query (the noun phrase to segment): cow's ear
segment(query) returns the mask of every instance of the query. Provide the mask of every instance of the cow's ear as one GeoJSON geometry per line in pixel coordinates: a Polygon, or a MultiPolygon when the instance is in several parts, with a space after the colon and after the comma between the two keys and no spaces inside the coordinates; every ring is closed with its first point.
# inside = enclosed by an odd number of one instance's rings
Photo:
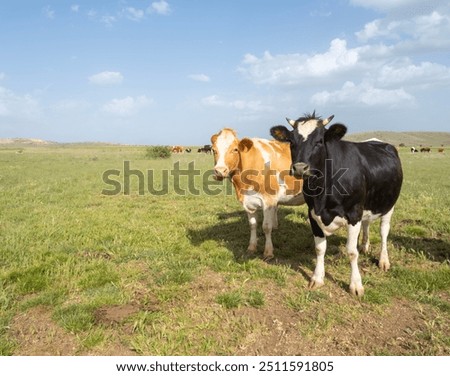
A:
{"type": "Polygon", "coordinates": [[[249,151],[252,147],[253,146],[253,142],[251,139],[247,138],[244,138],[239,142],[238,147],[239,151],[241,152],[245,152],[249,151]]]}
{"type": "Polygon", "coordinates": [[[285,126],[280,125],[276,126],[275,126],[270,129],[270,133],[275,140],[283,142],[290,142],[291,140],[291,131],[286,128],[285,126]]]}
{"type": "Polygon", "coordinates": [[[216,143],[218,136],[218,134],[213,134],[215,135],[211,136],[211,143],[214,144],[216,143]]]}
{"type": "Polygon", "coordinates": [[[336,123],[329,127],[325,132],[325,142],[333,140],[339,140],[345,135],[347,131],[347,127],[346,126],[342,124],[336,123]]]}

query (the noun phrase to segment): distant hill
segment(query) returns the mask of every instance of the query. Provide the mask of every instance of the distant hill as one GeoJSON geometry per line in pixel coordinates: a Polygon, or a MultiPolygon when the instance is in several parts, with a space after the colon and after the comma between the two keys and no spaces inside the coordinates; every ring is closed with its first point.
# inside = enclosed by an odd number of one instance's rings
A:
{"type": "Polygon", "coordinates": [[[41,140],[43,139],[23,138],[0,138],[0,145],[49,145],[56,144],[56,142],[41,140]]]}
{"type": "Polygon", "coordinates": [[[394,145],[398,145],[402,143],[406,146],[413,146],[417,147],[420,145],[437,147],[442,145],[446,146],[450,146],[450,132],[401,132],[379,131],[373,131],[371,132],[357,133],[345,135],[345,139],[351,141],[363,141],[368,139],[375,138],[394,145]]]}
{"type": "MultiPolygon", "coordinates": [[[[370,131],[372,132],[355,133],[346,135],[344,139],[351,141],[355,141],[359,142],[374,138],[397,146],[402,143],[406,146],[413,146],[417,147],[420,145],[427,146],[440,147],[441,145],[450,146],[450,132],[401,132],[379,131],[370,131]]],[[[128,145],[100,142],[88,142],[60,144],[56,142],[39,139],[29,138],[0,138],[0,145],[9,146],[33,146],[58,145],[98,146],[102,145],[121,146],[121,145],[126,146],[128,145]]]]}

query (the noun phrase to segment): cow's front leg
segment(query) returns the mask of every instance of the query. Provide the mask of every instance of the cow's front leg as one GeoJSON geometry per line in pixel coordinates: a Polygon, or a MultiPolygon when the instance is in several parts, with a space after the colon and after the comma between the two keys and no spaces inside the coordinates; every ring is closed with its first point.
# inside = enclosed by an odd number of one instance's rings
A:
{"type": "Polygon", "coordinates": [[[312,216],[310,209],[308,212],[311,227],[314,237],[316,256],[316,265],[314,273],[309,284],[309,288],[313,289],[318,288],[324,285],[325,270],[324,265],[324,259],[326,251],[327,246],[327,242],[326,237],[320,227],[316,221],[312,216]]]}
{"type": "Polygon", "coordinates": [[[324,265],[324,259],[327,245],[327,241],[325,236],[321,237],[317,236],[314,236],[316,255],[316,265],[314,273],[309,284],[309,288],[313,289],[318,288],[324,285],[325,270],[324,265]]]}
{"type": "Polygon", "coordinates": [[[347,227],[347,231],[348,231],[346,248],[350,259],[351,271],[350,292],[357,296],[361,296],[364,294],[364,290],[361,277],[359,270],[358,263],[358,259],[359,255],[357,246],[359,234],[361,227],[361,221],[354,225],[354,226],[349,224],[347,227]]]}
{"type": "Polygon", "coordinates": [[[274,218],[276,215],[276,206],[271,206],[264,209],[263,229],[266,239],[265,244],[264,255],[263,253],[264,260],[269,260],[274,257],[273,252],[273,245],[271,236],[274,223],[274,218]]]}
{"type": "Polygon", "coordinates": [[[256,211],[254,212],[247,212],[249,224],[250,226],[250,240],[249,245],[247,249],[248,252],[252,253],[256,252],[257,248],[257,215],[256,211]]]}

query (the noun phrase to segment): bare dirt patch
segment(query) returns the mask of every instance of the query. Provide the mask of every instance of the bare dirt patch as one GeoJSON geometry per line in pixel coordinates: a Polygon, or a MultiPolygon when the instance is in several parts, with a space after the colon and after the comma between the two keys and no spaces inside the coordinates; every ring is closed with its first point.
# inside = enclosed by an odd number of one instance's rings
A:
{"type": "Polygon", "coordinates": [[[124,355],[128,356],[137,354],[129,348],[129,346],[120,339],[124,332],[129,331],[127,324],[122,325],[127,318],[139,311],[139,307],[130,303],[129,305],[105,307],[98,309],[95,313],[96,323],[107,327],[104,332],[105,336],[103,343],[93,349],[86,349],[82,343],[84,335],[77,336],[68,332],[59,326],[52,319],[52,315],[48,308],[41,306],[32,308],[25,312],[19,314],[12,320],[11,324],[10,335],[14,340],[17,346],[14,355],[37,356],[54,356],[91,355],[100,355],[115,356],[124,355]]]}
{"type": "Polygon", "coordinates": [[[427,332],[427,321],[433,319],[432,311],[427,313],[428,317],[409,302],[399,300],[377,312],[367,308],[367,313],[361,312],[341,317],[340,322],[334,321],[333,312],[318,309],[317,312],[308,311],[301,314],[269,304],[263,309],[252,313],[245,309],[239,314],[252,315],[254,320],[262,320],[264,329],[259,333],[251,333],[238,351],[238,355],[377,355],[383,354],[398,355],[411,355],[411,351],[424,352],[440,353],[440,349],[428,349],[420,346],[429,346],[428,342],[420,343],[420,334],[427,332]]]}
{"type": "Polygon", "coordinates": [[[123,305],[107,306],[97,309],[94,314],[97,324],[101,324],[106,326],[110,326],[120,324],[133,314],[139,312],[139,306],[132,304],[126,304],[128,305],[123,305]]]}
{"type": "MultiPolygon", "coordinates": [[[[90,350],[83,347],[83,335],[76,336],[66,331],[53,321],[51,312],[47,307],[39,306],[18,314],[11,322],[10,336],[14,338],[17,345],[15,355],[137,355],[130,344],[133,334],[131,318],[142,311],[157,310],[175,317],[181,313],[180,329],[186,333],[186,340],[192,341],[193,351],[201,355],[308,355],[409,355],[413,354],[444,355],[447,350],[441,343],[433,342],[432,325],[439,325],[440,332],[447,333],[450,327],[450,318],[431,307],[403,299],[393,299],[390,304],[377,305],[362,303],[343,290],[331,284],[321,290],[322,300],[309,302],[300,310],[291,309],[286,303],[286,294],[303,287],[291,281],[282,287],[272,280],[252,280],[236,283],[236,288],[256,290],[264,293],[264,306],[256,308],[245,304],[233,309],[226,309],[217,303],[217,295],[234,288],[234,283],[227,282],[222,274],[207,270],[192,283],[188,299],[182,302],[176,301],[159,304],[143,286],[137,286],[133,301],[124,305],[105,306],[97,309],[94,313],[96,325],[103,330],[104,340],[90,350]],[[211,352],[207,347],[195,347],[198,340],[205,342],[204,338],[213,338],[220,353],[211,352]]],[[[448,293],[442,293],[442,298],[448,298],[448,293]]]]}
{"type": "Polygon", "coordinates": [[[17,350],[14,355],[38,355],[42,356],[49,355],[74,355],[78,346],[78,342],[75,336],[67,332],[51,320],[51,313],[46,307],[38,306],[31,309],[23,313],[18,314],[12,321],[11,326],[11,334],[17,343],[17,350]]]}

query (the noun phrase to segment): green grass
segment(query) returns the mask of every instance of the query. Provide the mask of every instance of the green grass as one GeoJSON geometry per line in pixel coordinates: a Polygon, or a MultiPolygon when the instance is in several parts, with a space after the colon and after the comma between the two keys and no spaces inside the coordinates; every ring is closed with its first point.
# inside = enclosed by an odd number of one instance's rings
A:
{"type": "MultiPolygon", "coordinates": [[[[259,226],[259,253],[253,256],[246,253],[249,237],[247,219],[228,181],[207,187],[223,191],[213,196],[189,194],[187,178],[181,176],[178,188],[187,191],[184,195],[176,194],[176,177],[169,173],[167,185],[162,180],[162,170],[186,169],[192,161],[202,173],[212,168],[212,156],[194,153],[171,156],[168,160],[145,160],[145,147],[94,145],[52,145],[37,147],[21,145],[20,150],[11,146],[0,149],[0,355],[27,355],[27,341],[19,337],[22,314],[45,310],[48,320],[67,336],[55,340],[77,344],[74,354],[109,354],[131,349],[142,355],[195,355],[270,354],[273,349],[285,354],[314,353],[311,340],[326,354],[353,354],[356,347],[365,354],[410,355],[420,354],[441,355],[449,352],[450,302],[450,176],[450,157],[446,154],[412,155],[405,149],[401,153],[405,176],[403,190],[394,214],[388,245],[392,267],[388,273],[380,272],[376,264],[380,243],[377,223],[371,229],[371,251],[359,258],[366,294],[362,299],[354,299],[348,292],[350,268],[345,252],[345,230],[340,231],[328,241],[325,286],[312,292],[306,287],[315,265],[314,247],[305,207],[279,209],[279,229],[274,231],[275,259],[269,263],[262,261],[263,233],[259,226]],[[368,329],[388,327],[390,315],[401,305],[414,320],[410,334],[397,334],[408,341],[401,346],[384,346],[366,338],[361,345],[358,341],[368,329]],[[129,181],[129,194],[107,195],[102,190],[112,188],[101,180],[105,170],[117,170],[121,175],[111,177],[124,186],[124,161],[129,161],[129,169],[142,171],[145,178],[143,196],[135,174],[129,181]],[[98,319],[99,309],[128,306],[138,307],[133,312],[105,323],[98,319]],[[149,194],[148,189],[148,169],[153,170],[152,189],[168,191],[163,195],[149,194]],[[290,341],[279,334],[290,329],[290,341]]],[[[208,181],[197,175],[194,182],[197,188],[207,185],[208,181]]],[[[386,331],[386,343],[395,342],[386,331]]]]}

